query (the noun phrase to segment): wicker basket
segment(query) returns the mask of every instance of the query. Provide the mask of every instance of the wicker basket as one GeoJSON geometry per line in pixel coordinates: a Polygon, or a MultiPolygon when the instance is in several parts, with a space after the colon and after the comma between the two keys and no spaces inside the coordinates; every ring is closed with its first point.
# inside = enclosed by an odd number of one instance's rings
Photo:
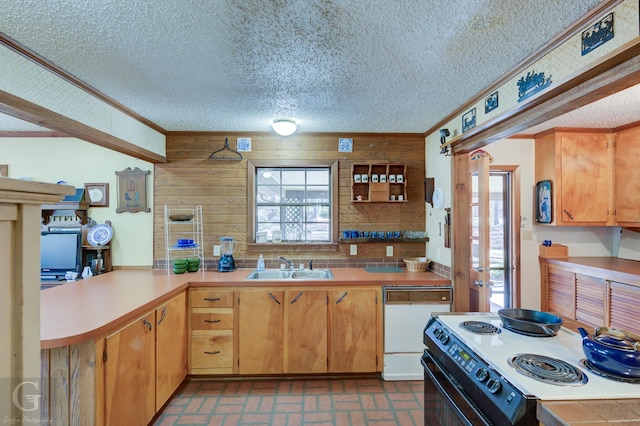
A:
{"type": "Polygon", "coordinates": [[[426,271],[431,262],[431,261],[426,258],[422,257],[414,257],[408,258],[403,259],[406,265],[407,271],[416,272],[422,272],[426,271]]]}

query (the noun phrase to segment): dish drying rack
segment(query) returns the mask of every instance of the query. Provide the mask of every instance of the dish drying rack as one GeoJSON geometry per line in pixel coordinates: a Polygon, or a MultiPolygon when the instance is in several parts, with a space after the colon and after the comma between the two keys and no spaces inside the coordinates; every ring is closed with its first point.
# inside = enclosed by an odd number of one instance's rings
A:
{"type": "Polygon", "coordinates": [[[241,161],[244,157],[239,152],[229,147],[228,138],[225,138],[225,143],[222,149],[217,150],[210,154],[209,159],[214,160],[241,161]]]}

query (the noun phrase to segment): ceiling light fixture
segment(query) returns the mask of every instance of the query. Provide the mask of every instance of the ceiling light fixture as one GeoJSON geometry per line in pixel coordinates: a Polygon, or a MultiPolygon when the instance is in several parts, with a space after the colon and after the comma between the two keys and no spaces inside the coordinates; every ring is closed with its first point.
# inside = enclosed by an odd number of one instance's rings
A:
{"type": "Polygon", "coordinates": [[[288,136],[292,134],[297,130],[297,126],[294,120],[290,119],[278,119],[273,121],[272,127],[274,131],[278,134],[282,136],[288,136]]]}

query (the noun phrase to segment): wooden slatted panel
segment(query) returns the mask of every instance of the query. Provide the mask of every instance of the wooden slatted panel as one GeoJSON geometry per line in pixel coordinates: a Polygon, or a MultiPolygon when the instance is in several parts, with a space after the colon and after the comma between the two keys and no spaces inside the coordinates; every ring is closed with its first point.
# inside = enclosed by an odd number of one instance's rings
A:
{"type": "MultiPolygon", "coordinates": [[[[249,207],[247,203],[247,161],[299,160],[301,164],[309,160],[339,161],[339,192],[338,197],[339,229],[378,230],[425,230],[424,182],[425,170],[425,143],[423,134],[360,134],[348,135],[326,134],[299,134],[284,138],[275,135],[262,133],[235,135],[212,133],[171,132],[167,136],[167,163],[154,165],[154,260],[165,259],[163,205],[192,207],[198,205],[203,206],[204,254],[209,257],[220,236],[232,236],[239,243],[233,258],[257,258],[258,253],[249,251],[246,219],[249,207]],[[407,164],[407,203],[393,205],[388,203],[360,205],[351,203],[351,165],[369,161],[384,161],[407,164]],[[243,153],[243,161],[214,161],[208,159],[210,153],[223,146],[225,137],[229,137],[229,144],[234,149],[236,145],[236,136],[252,138],[252,151],[243,153]],[[354,137],[353,153],[338,152],[338,137],[354,137]]],[[[328,258],[351,259],[348,244],[341,244],[338,251],[298,250],[279,250],[278,255],[292,255],[296,258],[328,258]]],[[[424,255],[424,243],[394,243],[394,256],[399,259],[424,255]]],[[[385,257],[385,243],[359,244],[358,257],[385,257]]]]}
{"type": "Polygon", "coordinates": [[[635,286],[612,282],[610,286],[610,312],[609,327],[617,328],[637,334],[640,334],[640,322],[638,314],[640,310],[640,288],[635,286]]]}
{"type": "Polygon", "coordinates": [[[601,326],[605,324],[604,316],[605,298],[605,284],[604,280],[580,274],[576,274],[576,319],[583,322],[596,326],[601,326]]]}
{"type": "Polygon", "coordinates": [[[548,310],[554,312],[558,313],[571,319],[575,319],[575,274],[571,272],[554,268],[548,268],[548,310]]]}

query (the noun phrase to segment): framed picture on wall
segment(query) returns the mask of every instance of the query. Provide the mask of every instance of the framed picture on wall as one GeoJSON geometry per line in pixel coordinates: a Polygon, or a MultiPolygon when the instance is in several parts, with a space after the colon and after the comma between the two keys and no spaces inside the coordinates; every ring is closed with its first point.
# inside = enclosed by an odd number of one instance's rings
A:
{"type": "Polygon", "coordinates": [[[84,183],[85,193],[85,197],[88,202],[90,207],[109,207],[109,183],[84,183]]]}
{"type": "Polygon", "coordinates": [[[6,164],[0,164],[0,176],[7,177],[8,177],[8,165],[6,164]]]}
{"type": "Polygon", "coordinates": [[[536,222],[545,224],[552,222],[552,186],[550,180],[544,180],[546,181],[541,181],[536,184],[536,222]]]}
{"type": "Polygon", "coordinates": [[[147,202],[147,176],[151,171],[144,171],[136,167],[135,169],[128,168],[120,172],[116,172],[117,178],[117,193],[118,197],[116,213],[127,212],[150,212],[147,202]]]}

